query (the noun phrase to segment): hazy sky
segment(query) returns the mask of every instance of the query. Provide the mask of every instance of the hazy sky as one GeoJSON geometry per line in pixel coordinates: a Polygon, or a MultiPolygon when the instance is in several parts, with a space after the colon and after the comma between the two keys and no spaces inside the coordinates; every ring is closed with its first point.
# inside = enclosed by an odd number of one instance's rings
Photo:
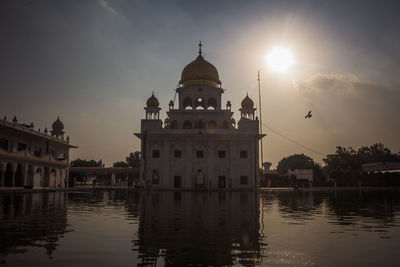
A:
{"type": "MultiPolygon", "coordinates": [[[[222,101],[232,100],[234,116],[238,120],[240,102],[247,92],[257,104],[257,69],[261,70],[262,81],[263,121],[270,128],[323,154],[333,153],[337,145],[358,147],[381,141],[397,153],[400,149],[400,21],[398,1],[248,1],[168,1],[100,0],[75,1],[31,0],[21,1],[0,1],[0,85],[1,95],[0,116],[17,116],[20,121],[29,123],[33,121],[38,128],[50,127],[59,114],[72,143],[80,147],[71,151],[71,158],[102,159],[108,165],[123,159],[130,152],[140,149],[140,142],[132,133],[140,131],[140,120],[145,114],[143,106],[153,90],[161,103],[163,120],[184,66],[197,56],[197,42],[202,39],[204,57],[217,67],[225,92],[222,101]],[[288,73],[278,74],[268,70],[265,63],[265,54],[277,44],[292,49],[296,62],[288,73]],[[303,118],[310,108],[314,116],[307,120],[303,118]]],[[[322,157],[282,138],[268,129],[263,129],[268,135],[264,139],[264,159],[275,164],[283,157],[296,153],[305,153],[320,162],[322,157]]]]}

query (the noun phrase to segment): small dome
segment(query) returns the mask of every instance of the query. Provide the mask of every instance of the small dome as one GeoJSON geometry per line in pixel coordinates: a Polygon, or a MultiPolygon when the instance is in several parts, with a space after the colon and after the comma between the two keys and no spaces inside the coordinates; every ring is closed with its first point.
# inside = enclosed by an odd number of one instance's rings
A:
{"type": "Polygon", "coordinates": [[[53,122],[52,127],[53,132],[61,133],[64,129],[64,124],[60,121],[59,116],[55,122],[53,122]]]}
{"type": "Polygon", "coordinates": [[[248,96],[247,94],[246,97],[242,100],[241,105],[242,108],[252,108],[254,107],[254,103],[248,96]]]}
{"type": "Polygon", "coordinates": [[[146,103],[147,105],[147,107],[159,107],[159,103],[158,99],[154,96],[154,93],[152,93],[152,96],[148,99],[146,103]]]}

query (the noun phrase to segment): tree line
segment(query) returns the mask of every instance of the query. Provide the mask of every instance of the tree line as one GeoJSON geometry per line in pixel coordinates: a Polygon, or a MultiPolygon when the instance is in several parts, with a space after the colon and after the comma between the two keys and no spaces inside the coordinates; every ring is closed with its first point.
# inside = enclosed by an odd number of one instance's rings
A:
{"type": "Polygon", "coordinates": [[[314,184],[319,185],[331,185],[335,183],[340,186],[371,185],[369,186],[379,185],[383,186],[390,185],[400,185],[400,174],[396,173],[371,173],[363,171],[362,166],[364,164],[378,162],[400,162],[400,152],[394,153],[387,147],[381,143],[377,143],[369,146],[362,146],[357,150],[350,147],[346,148],[338,145],[334,154],[328,154],[323,160],[324,166],[316,162],[311,158],[303,154],[296,154],[286,157],[279,161],[277,168],[277,175],[269,175],[268,179],[272,179],[275,184],[282,186],[286,186],[294,181],[287,174],[289,170],[302,169],[313,169],[314,173],[314,184]]]}
{"type": "MultiPolygon", "coordinates": [[[[129,168],[127,167],[139,168],[140,166],[140,152],[138,151],[134,151],[136,152],[131,152],[125,159],[125,161],[118,161],[113,163],[112,167],[124,167],[129,168]]],[[[102,161],[102,160],[97,161],[95,160],[85,160],[81,159],[77,159],[70,162],[71,167],[105,167],[105,165],[102,161]]]]}

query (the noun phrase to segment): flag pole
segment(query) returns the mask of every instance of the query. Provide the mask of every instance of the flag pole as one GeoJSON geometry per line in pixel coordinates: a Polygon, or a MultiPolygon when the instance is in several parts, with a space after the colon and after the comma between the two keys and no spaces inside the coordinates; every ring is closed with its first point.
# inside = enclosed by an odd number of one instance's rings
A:
{"type": "MultiPolygon", "coordinates": [[[[262,134],[262,120],[261,103],[261,94],[260,77],[260,72],[258,69],[258,75],[257,79],[258,83],[259,97],[259,129],[261,136],[262,134]]],[[[261,151],[261,168],[263,171],[263,142],[261,137],[260,141],[261,151]]]]}

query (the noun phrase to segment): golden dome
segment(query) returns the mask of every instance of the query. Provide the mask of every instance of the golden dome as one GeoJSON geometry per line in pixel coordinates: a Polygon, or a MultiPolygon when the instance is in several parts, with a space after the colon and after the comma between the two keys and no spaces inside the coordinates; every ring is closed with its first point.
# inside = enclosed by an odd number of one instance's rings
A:
{"type": "Polygon", "coordinates": [[[185,67],[182,72],[181,76],[181,80],[180,83],[183,84],[186,82],[196,80],[205,80],[209,81],[214,82],[217,84],[221,84],[221,80],[220,82],[218,72],[214,65],[204,59],[202,55],[201,48],[201,42],[199,45],[199,56],[193,61],[187,65],[185,67]]]}
{"type": "Polygon", "coordinates": [[[247,94],[246,97],[242,100],[241,105],[242,108],[252,108],[254,107],[254,103],[248,96],[247,94]]]}
{"type": "Polygon", "coordinates": [[[159,107],[159,103],[158,99],[154,96],[154,92],[151,97],[147,100],[146,105],[147,103],[147,107],[159,107]]]}

